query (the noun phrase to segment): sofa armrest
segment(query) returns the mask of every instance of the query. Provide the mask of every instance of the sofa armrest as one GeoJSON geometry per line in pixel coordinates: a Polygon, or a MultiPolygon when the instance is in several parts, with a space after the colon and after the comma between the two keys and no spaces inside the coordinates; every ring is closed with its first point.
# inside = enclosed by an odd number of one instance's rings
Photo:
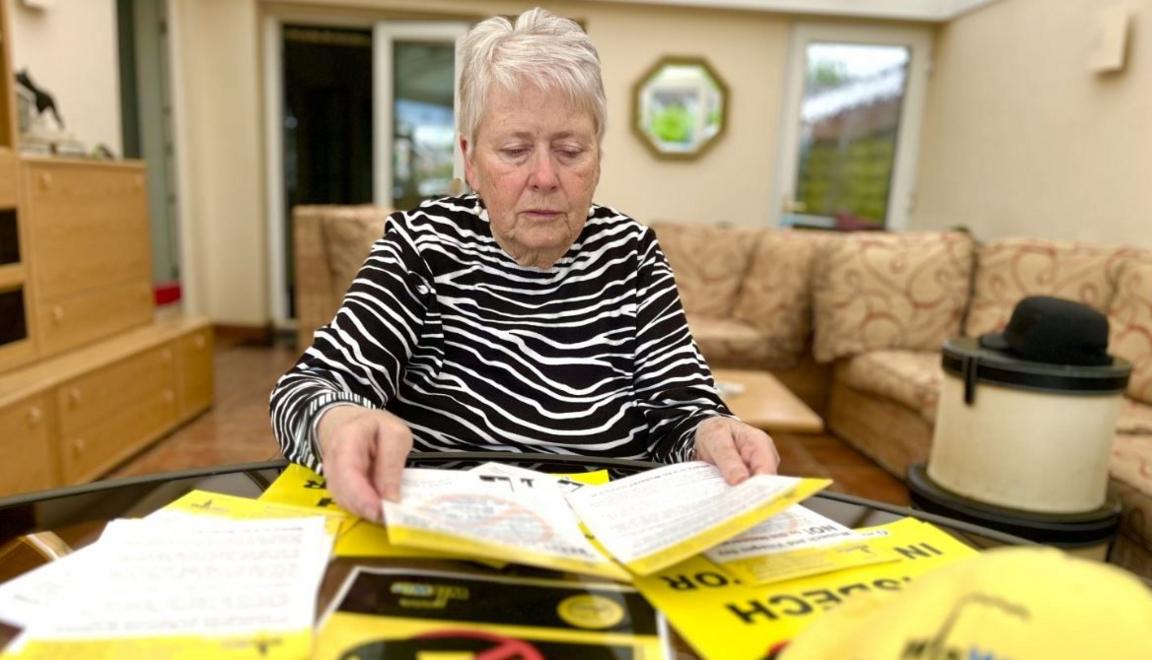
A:
{"type": "Polygon", "coordinates": [[[297,348],[302,352],[310,345],[315,331],[332,320],[359,267],[369,253],[373,242],[381,237],[389,209],[369,205],[349,206],[300,206],[293,209],[293,234],[294,293],[297,339],[297,348]]]}

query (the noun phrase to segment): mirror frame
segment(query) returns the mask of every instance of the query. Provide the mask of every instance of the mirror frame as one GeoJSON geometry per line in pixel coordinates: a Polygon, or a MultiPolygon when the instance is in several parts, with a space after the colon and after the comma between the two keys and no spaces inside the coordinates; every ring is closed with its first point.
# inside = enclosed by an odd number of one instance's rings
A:
{"type": "Polygon", "coordinates": [[[729,107],[731,103],[731,93],[729,87],[705,58],[694,56],[666,55],[661,57],[641,75],[632,88],[632,98],[631,127],[632,131],[655,157],[665,160],[692,160],[701,156],[711,149],[726,133],[729,120],[729,107]],[[663,68],[670,65],[697,67],[713,81],[721,98],[720,125],[716,133],[690,151],[667,151],[662,149],[656,139],[641,126],[643,101],[644,95],[653,92],[653,80],[663,68]]]}

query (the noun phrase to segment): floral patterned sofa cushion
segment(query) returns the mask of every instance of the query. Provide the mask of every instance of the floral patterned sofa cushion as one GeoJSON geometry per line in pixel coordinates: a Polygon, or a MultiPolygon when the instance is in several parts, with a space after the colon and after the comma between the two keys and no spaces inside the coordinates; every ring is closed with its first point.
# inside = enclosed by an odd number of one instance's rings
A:
{"type": "Polygon", "coordinates": [[[812,331],[811,274],[818,250],[836,236],[828,232],[783,230],[765,230],[761,234],[753,252],[749,269],[735,302],[733,317],[757,329],[767,346],[763,349],[765,361],[773,368],[788,368],[798,363],[808,349],[812,331]]]}
{"type": "Polygon", "coordinates": [[[656,233],[660,245],[672,268],[682,303],[686,314],[727,319],[730,315],[738,292],[746,273],[758,230],[728,228],[709,225],[659,221],[649,225],[656,233]]]}
{"type": "Polygon", "coordinates": [[[943,373],[940,351],[876,350],[851,357],[838,367],[837,375],[846,385],[861,392],[878,395],[895,401],[916,412],[928,422],[934,423],[943,373]]]}
{"type": "Polygon", "coordinates": [[[959,333],[962,316],[969,297],[969,285],[973,262],[973,242],[967,234],[959,232],[926,232],[882,233],[862,232],[830,240],[818,259],[813,279],[813,292],[815,316],[814,356],[820,363],[877,349],[938,350],[946,339],[959,333]]]}
{"type": "Polygon", "coordinates": [[[1152,253],[1140,251],[1130,251],[1121,262],[1116,282],[1116,291],[1109,310],[1110,339],[1109,352],[1132,362],[1133,369],[1127,392],[1130,397],[1147,404],[1152,404],[1152,253]]]}
{"type": "Polygon", "coordinates": [[[1007,323],[1016,304],[1021,298],[1031,295],[1047,295],[1078,301],[1106,314],[1113,295],[1115,278],[1124,255],[1121,248],[1075,242],[1021,238],[1009,238],[985,244],[977,250],[976,271],[971,301],[965,326],[965,335],[974,337],[989,332],[1001,330],[1007,323]]]}

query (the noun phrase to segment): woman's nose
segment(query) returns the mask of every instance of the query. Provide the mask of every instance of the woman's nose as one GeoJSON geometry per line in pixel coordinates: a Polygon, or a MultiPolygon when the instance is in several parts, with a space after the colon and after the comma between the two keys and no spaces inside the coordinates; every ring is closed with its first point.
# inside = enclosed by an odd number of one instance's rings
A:
{"type": "Polygon", "coordinates": [[[556,168],[551,154],[547,153],[537,153],[533,159],[531,164],[530,179],[530,184],[533,188],[540,189],[548,189],[555,188],[558,184],[558,180],[556,168]]]}

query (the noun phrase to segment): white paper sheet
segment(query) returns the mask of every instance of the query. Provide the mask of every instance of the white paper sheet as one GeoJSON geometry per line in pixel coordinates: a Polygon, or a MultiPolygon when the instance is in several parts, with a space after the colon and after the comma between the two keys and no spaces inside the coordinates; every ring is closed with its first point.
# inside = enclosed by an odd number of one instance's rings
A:
{"type": "Polygon", "coordinates": [[[145,637],[180,635],[216,636],[264,631],[295,631],[310,628],[314,619],[315,597],[331,550],[332,538],[325,530],[324,517],[285,518],[270,520],[238,520],[181,516],[141,520],[117,520],[109,523],[99,541],[85,550],[43,568],[17,588],[25,592],[51,585],[54,592],[35,596],[36,606],[25,611],[30,621],[25,637],[42,639],[145,637]],[[51,608],[52,617],[35,616],[37,609],[51,608]]]}
{"type": "Polygon", "coordinates": [[[616,558],[626,564],[687,540],[793,490],[801,479],[768,475],[754,476],[735,486],[727,485],[717,467],[703,462],[687,462],[648,471],[590,489],[584,489],[568,495],[568,501],[591,532],[616,558]]]}

